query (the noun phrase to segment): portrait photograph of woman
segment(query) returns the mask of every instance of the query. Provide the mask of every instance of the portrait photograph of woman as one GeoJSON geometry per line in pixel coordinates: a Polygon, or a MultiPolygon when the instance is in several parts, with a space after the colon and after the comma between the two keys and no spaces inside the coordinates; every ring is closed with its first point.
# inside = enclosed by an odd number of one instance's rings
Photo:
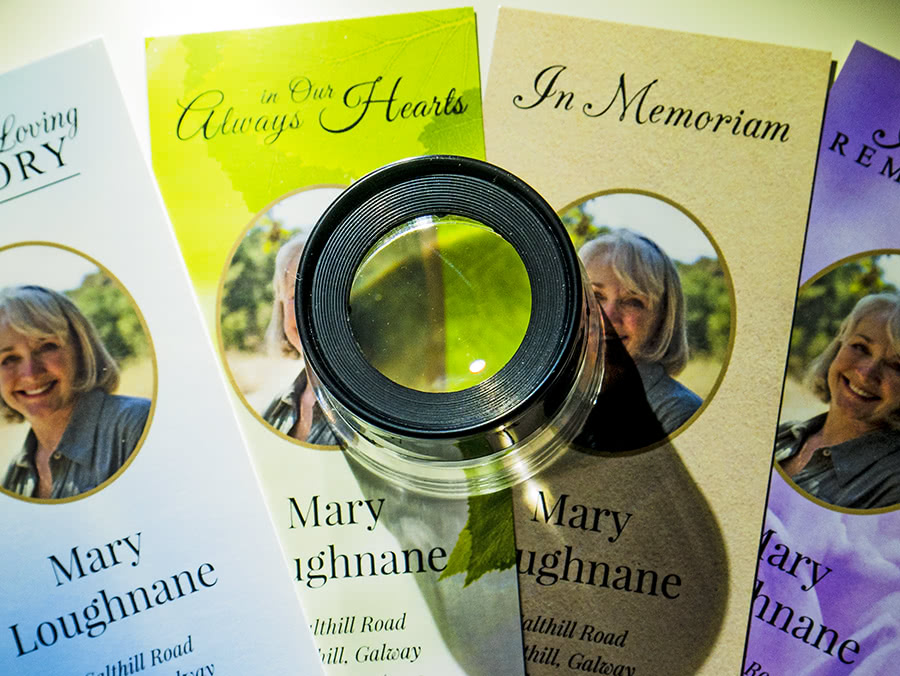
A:
{"type": "Polygon", "coordinates": [[[295,276],[307,237],[321,214],[342,189],[329,186],[292,193],[266,208],[242,235],[228,264],[220,293],[219,308],[219,337],[232,382],[243,400],[257,418],[282,437],[312,445],[333,446],[338,443],[318,404],[304,365],[294,309],[295,276]]]}
{"type": "Polygon", "coordinates": [[[591,197],[563,211],[562,218],[582,260],[595,297],[608,321],[608,327],[634,362],[646,400],[665,438],[677,433],[700,410],[705,400],[712,395],[724,371],[730,344],[731,320],[731,289],[729,277],[709,236],[685,211],[661,197],[634,192],[614,192],[591,197]]]}
{"type": "Polygon", "coordinates": [[[42,500],[59,500],[89,494],[110,481],[127,465],[143,438],[151,410],[154,382],[151,349],[141,320],[130,299],[114,279],[90,260],[64,248],[45,245],[26,245],[0,249],[0,414],[0,446],[7,462],[1,488],[11,495],[42,500]]]}
{"type": "Polygon", "coordinates": [[[884,509],[900,504],[900,292],[900,254],[879,253],[846,260],[805,284],[798,295],[781,416],[776,439],[775,460],[784,476],[803,493],[833,507],[852,509],[884,509]]]}

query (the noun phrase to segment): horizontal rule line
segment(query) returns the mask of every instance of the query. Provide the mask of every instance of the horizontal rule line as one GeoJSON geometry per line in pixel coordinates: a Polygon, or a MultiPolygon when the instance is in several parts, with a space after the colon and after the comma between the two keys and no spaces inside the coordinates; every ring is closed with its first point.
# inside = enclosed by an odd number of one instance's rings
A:
{"type": "Polygon", "coordinates": [[[0,205],[1,205],[16,199],[43,189],[51,187],[62,182],[76,177],[80,175],[80,171],[74,174],[57,180],[40,187],[27,191],[4,200],[0,201],[0,205]]]}

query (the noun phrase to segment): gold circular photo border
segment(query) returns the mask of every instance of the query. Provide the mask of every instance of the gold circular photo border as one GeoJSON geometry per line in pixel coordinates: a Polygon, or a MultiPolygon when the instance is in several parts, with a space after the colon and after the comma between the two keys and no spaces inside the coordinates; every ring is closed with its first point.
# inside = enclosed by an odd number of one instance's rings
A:
{"type": "Polygon", "coordinates": [[[242,229],[228,253],[217,288],[215,310],[216,341],[222,363],[229,383],[241,402],[254,418],[270,432],[278,437],[301,447],[317,451],[343,451],[339,445],[314,445],[295,439],[280,431],[264,420],[262,416],[247,399],[238,385],[226,355],[221,321],[222,303],[226,278],[231,267],[234,256],[252,228],[256,226],[263,216],[276,205],[296,195],[320,189],[345,190],[349,185],[341,184],[324,183],[306,186],[289,191],[272,200],[253,216],[247,225],[242,229]]]}
{"type": "Polygon", "coordinates": [[[736,336],[736,299],[733,282],[729,267],[718,244],[709,231],[693,213],[677,202],[661,194],[646,190],[630,188],[615,188],[595,192],[573,201],[557,211],[560,218],[569,210],[597,198],[619,194],[635,195],[654,199],[667,205],[682,213],[704,236],[715,252],[726,282],[729,300],[729,339],[719,372],[708,393],[698,409],[674,431],[655,442],[638,448],[617,452],[590,451],[597,456],[624,457],[641,454],[660,448],[670,443],[689,427],[700,417],[716,394],[725,377],[733,352],[736,336]]]}
{"type": "MultiPolygon", "coordinates": [[[[861,508],[851,508],[836,506],[812,495],[797,486],[781,467],[779,463],[774,461],[774,448],[772,466],[790,488],[806,500],[833,512],[851,515],[877,515],[894,512],[900,510],[900,502],[891,506],[867,509],[861,508]]],[[[807,281],[800,285],[795,302],[795,312],[801,294],[817,282],[832,272],[850,263],[856,262],[862,259],[882,255],[900,256],[900,249],[874,249],[850,255],[832,263],[810,277],[807,281]]],[[[780,408],[777,426],[782,425],[780,408]]],[[[789,346],[786,363],[791,351],[789,346]]],[[[783,383],[782,390],[782,400],[784,387],[783,383]]]]}
{"type": "Polygon", "coordinates": [[[118,479],[128,468],[141,450],[151,427],[154,417],[158,394],[158,365],[153,340],[143,313],[131,294],[125,286],[109,269],[94,258],[75,248],[53,242],[36,240],[18,242],[0,246],[0,255],[11,249],[32,246],[42,246],[61,250],[79,257],[94,265],[105,277],[113,281],[117,289],[127,300],[134,310],[147,341],[152,368],[152,395],[150,399],[150,409],[143,429],[134,449],[119,469],[95,487],[77,495],[64,498],[37,498],[20,495],[0,486],[0,493],[26,503],[56,505],[76,502],[89,497],[101,491],[118,479]]]}

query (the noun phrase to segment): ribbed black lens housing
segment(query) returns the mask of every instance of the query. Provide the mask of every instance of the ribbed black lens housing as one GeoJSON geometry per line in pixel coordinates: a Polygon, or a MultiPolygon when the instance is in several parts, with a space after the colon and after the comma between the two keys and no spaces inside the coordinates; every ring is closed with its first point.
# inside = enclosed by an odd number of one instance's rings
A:
{"type": "Polygon", "coordinates": [[[567,232],[556,213],[536,191],[507,171],[482,161],[456,156],[427,156],[400,161],[370,173],[342,193],[320,218],[305,245],[296,280],[295,309],[306,364],[317,383],[317,393],[337,432],[351,448],[360,434],[367,445],[384,443],[421,459],[454,462],[503,452],[546,427],[564,409],[585,367],[591,312],[597,313],[591,293],[586,293],[582,269],[567,232]],[[471,219],[487,226],[511,244],[523,262],[531,287],[530,321],[516,353],[499,371],[473,387],[451,392],[428,392],[411,389],[392,381],[371,364],[362,353],[350,326],[350,290],[359,266],[377,241],[396,228],[419,217],[448,214],[471,219]]]}

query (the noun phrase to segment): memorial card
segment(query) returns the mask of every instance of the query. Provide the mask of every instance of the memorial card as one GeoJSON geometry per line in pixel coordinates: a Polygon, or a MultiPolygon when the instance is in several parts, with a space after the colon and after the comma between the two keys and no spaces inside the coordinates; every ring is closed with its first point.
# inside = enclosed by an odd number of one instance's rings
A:
{"type": "Polygon", "coordinates": [[[740,669],[765,490],[818,143],[831,63],[827,53],[502,8],[491,61],[484,111],[487,158],[534,186],[559,213],[577,249],[605,321],[606,373],[594,410],[577,442],[554,466],[514,490],[514,510],[525,651],[529,674],[726,674],[740,669]]]}
{"type": "MultiPolygon", "coordinates": [[[[474,12],[462,9],[243,31],[153,38],[146,43],[153,164],[178,238],[220,356],[297,592],[305,609],[326,673],[339,675],[522,674],[523,664],[510,496],[507,492],[470,508],[467,499],[433,499],[410,493],[348,461],[318,404],[301,352],[294,306],[294,287],[299,259],[314,223],[343,188],[380,166],[410,156],[451,153],[483,158],[481,103],[474,12]]],[[[373,300],[397,283],[392,263],[374,281],[373,300]]]]}
{"type": "Polygon", "coordinates": [[[756,675],[787,673],[809,676],[894,673],[900,653],[898,595],[898,527],[900,523],[900,239],[897,220],[900,199],[900,61],[859,42],[853,48],[830,93],[819,152],[811,211],[787,364],[765,520],[758,552],[744,673],[756,675]]]}
{"type": "Polygon", "coordinates": [[[102,43],[95,41],[0,76],[4,97],[0,120],[0,452],[3,460],[0,529],[3,538],[0,673],[124,676],[140,672],[206,676],[229,673],[321,674],[318,656],[298,604],[292,597],[278,543],[163,206],[132,129],[102,43]]]}

